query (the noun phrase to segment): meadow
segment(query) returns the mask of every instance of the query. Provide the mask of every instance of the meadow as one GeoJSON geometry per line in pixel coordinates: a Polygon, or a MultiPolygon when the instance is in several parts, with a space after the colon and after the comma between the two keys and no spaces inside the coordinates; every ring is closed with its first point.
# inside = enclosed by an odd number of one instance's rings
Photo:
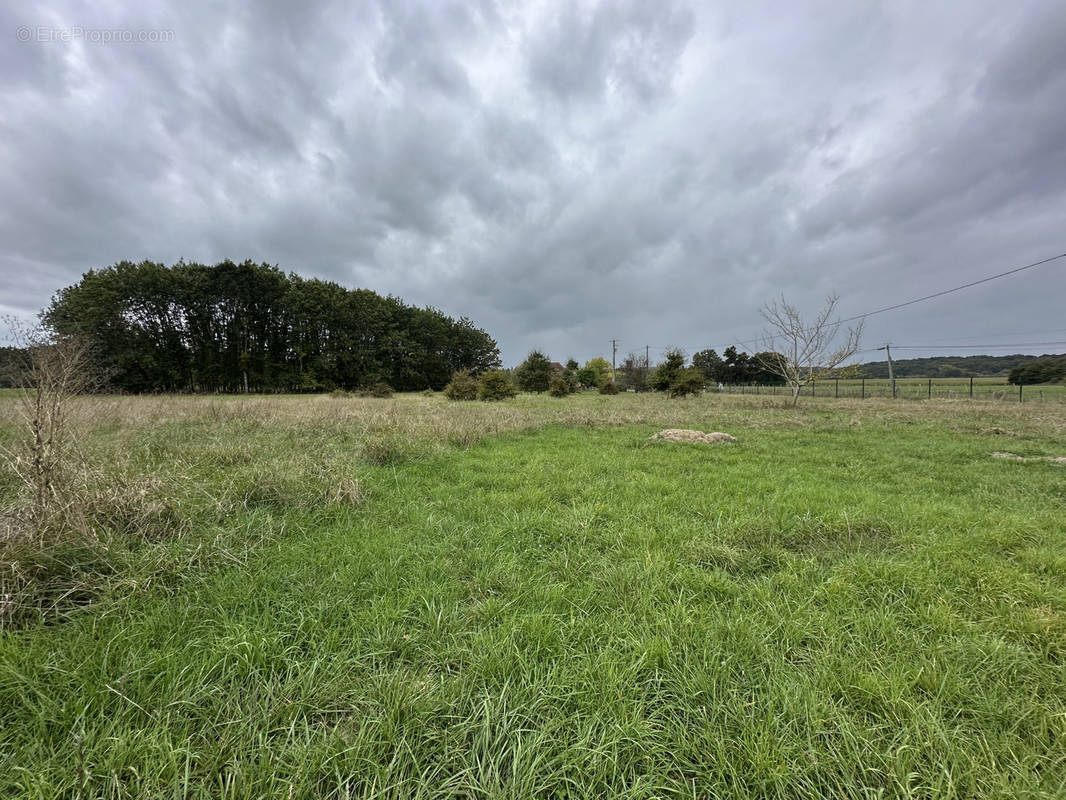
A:
{"type": "MultiPolygon", "coordinates": [[[[433,798],[1063,797],[1066,776],[1066,467],[990,458],[991,452],[1066,456],[1066,404],[921,401],[804,399],[793,409],[781,397],[717,394],[674,400],[662,396],[582,394],[562,399],[528,395],[503,403],[450,403],[442,397],[111,397],[82,399],[80,507],[96,536],[53,552],[30,596],[11,599],[0,641],[0,796],[34,798],[433,798]],[[666,426],[730,432],[736,444],[650,443],[647,437],[666,426]]],[[[15,443],[14,397],[0,397],[0,444],[15,443]]],[[[2,505],[19,503],[19,482],[0,470],[2,505]]]]}

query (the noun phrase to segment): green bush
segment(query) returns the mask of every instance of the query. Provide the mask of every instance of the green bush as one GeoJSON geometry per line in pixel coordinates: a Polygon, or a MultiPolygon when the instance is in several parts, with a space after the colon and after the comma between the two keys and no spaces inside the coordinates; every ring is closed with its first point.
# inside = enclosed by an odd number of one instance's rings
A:
{"type": "Polygon", "coordinates": [[[561,375],[553,375],[549,385],[549,395],[559,398],[567,396],[573,391],[569,382],[561,375]]]}
{"type": "Polygon", "coordinates": [[[467,370],[460,370],[452,374],[451,380],[443,390],[445,395],[449,400],[458,401],[473,401],[478,399],[479,384],[477,379],[467,370]]]}
{"type": "Polygon", "coordinates": [[[499,401],[513,398],[518,394],[518,390],[510,376],[507,372],[500,370],[493,370],[485,373],[480,378],[478,398],[484,401],[499,401]]]}
{"type": "Polygon", "coordinates": [[[613,381],[608,380],[601,385],[598,392],[603,395],[617,395],[619,391],[617,384],[613,381]]]}
{"type": "Polygon", "coordinates": [[[594,367],[586,366],[576,371],[575,378],[582,387],[589,388],[597,388],[599,385],[599,375],[594,367]]]}
{"type": "Polygon", "coordinates": [[[379,381],[361,390],[358,394],[362,397],[381,398],[388,398],[392,397],[393,393],[392,387],[385,383],[379,381]]]}
{"type": "Polygon", "coordinates": [[[706,377],[701,369],[697,367],[687,367],[679,370],[676,376],[670,385],[669,389],[671,397],[682,397],[690,394],[698,395],[703,392],[706,382],[706,377]]]}
{"type": "Polygon", "coordinates": [[[550,381],[553,375],[553,370],[550,360],[540,351],[534,350],[529,355],[526,360],[515,369],[515,379],[522,390],[530,392],[542,392],[550,389],[550,381]]]}

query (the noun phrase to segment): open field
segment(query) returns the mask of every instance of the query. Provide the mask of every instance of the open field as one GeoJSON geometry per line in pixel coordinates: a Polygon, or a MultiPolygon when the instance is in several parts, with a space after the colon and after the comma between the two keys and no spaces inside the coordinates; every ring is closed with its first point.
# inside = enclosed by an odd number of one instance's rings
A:
{"type": "MultiPolygon", "coordinates": [[[[559,400],[527,396],[503,404],[461,403],[415,395],[386,400],[322,397],[146,397],[85,400],[86,508],[104,540],[59,554],[55,582],[37,597],[47,623],[25,616],[0,634],[0,797],[443,797],[482,798],[573,797],[1062,797],[1066,773],[1066,469],[1053,463],[992,460],[990,452],[1066,456],[1066,405],[819,400],[788,409],[780,397],[721,395],[675,400],[657,396],[583,394],[559,400]],[[647,444],[647,436],[666,426],[728,431],[740,440],[734,445],[647,444]]],[[[12,443],[14,398],[0,397],[0,443],[12,443]]],[[[0,494],[5,506],[17,501],[15,477],[2,472],[0,494]]]]}

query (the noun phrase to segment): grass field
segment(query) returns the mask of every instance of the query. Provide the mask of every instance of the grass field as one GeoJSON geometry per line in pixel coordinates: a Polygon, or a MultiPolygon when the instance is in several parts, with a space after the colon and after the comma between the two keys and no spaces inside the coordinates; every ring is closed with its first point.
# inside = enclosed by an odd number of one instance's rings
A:
{"type": "MultiPolygon", "coordinates": [[[[1066,410],[1062,405],[825,400],[786,409],[781,398],[722,395],[688,398],[580,395],[562,400],[526,396],[505,404],[451,404],[441,398],[117,398],[86,402],[84,449],[97,467],[86,502],[104,542],[69,556],[70,597],[53,590],[48,618],[0,631],[0,797],[310,798],[315,797],[600,798],[1063,797],[1066,784],[1066,469],[1050,463],[995,460],[990,452],[1066,456],[1066,410]],[[649,444],[646,437],[665,426],[728,431],[739,438],[735,445],[649,444]]],[[[2,472],[4,503],[18,498],[13,476],[2,472]]],[[[2,398],[0,415],[12,419],[12,399],[2,398]]]]}

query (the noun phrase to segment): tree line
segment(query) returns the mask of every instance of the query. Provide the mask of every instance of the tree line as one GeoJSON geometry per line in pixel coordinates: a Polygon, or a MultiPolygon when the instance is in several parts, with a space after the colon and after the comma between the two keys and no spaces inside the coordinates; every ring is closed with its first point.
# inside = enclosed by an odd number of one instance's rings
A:
{"type": "MultiPolygon", "coordinates": [[[[988,377],[1007,376],[1017,369],[1035,360],[1037,357],[1031,355],[1014,354],[1006,355],[939,356],[935,357],[904,359],[893,359],[894,373],[896,377],[948,378],[988,377]]],[[[889,378],[886,360],[858,364],[850,370],[849,377],[880,379],[889,378]]],[[[1044,356],[1043,358],[1062,358],[1066,356],[1044,356]]]]}
{"type": "MultiPolygon", "coordinates": [[[[547,392],[559,397],[584,389],[594,389],[610,395],[619,391],[662,391],[676,396],[701,392],[707,384],[726,383],[744,383],[783,384],[785,380],[774,369],[783,360],[779,354],[768,352],[751,355],[729,346],[720,357],[713,349],[699,351],[689,361],[683,351],[676,349],[667,350],[662,361],[652,367],[645,356],[630,353],[614,371],[609,361],[601,357],[592,358],[582,366],[572,358],[562,364],[552,361],[540,350],[532,350],[525,360],[508,373],[517,390],[532,392],[547,392]]],[[[474,391],[465,376],[457,374],[453,379],[452,391],[453,399],[474,399],[474,391]]]]}
{"type": "Polygon", "coordinates": [[[58,336],[79,335],[90,342],[94,368],[105,377],[108,388],[129,392],[278,392],[354,389],[382,383],[402,391],[443,388],[457,369],[479,373],[500,366],[498,343],[466,317],[455,320],[437,309],[414,307],[393,296],[384,297],[366,289],[348,289],[333,282],[287,274],[272,265],[226,260],[214,265],[181,262],[169,267],[155,262],[124,262],[86,273],[78,283],[58,291],[41,318],[58,336]]]}

